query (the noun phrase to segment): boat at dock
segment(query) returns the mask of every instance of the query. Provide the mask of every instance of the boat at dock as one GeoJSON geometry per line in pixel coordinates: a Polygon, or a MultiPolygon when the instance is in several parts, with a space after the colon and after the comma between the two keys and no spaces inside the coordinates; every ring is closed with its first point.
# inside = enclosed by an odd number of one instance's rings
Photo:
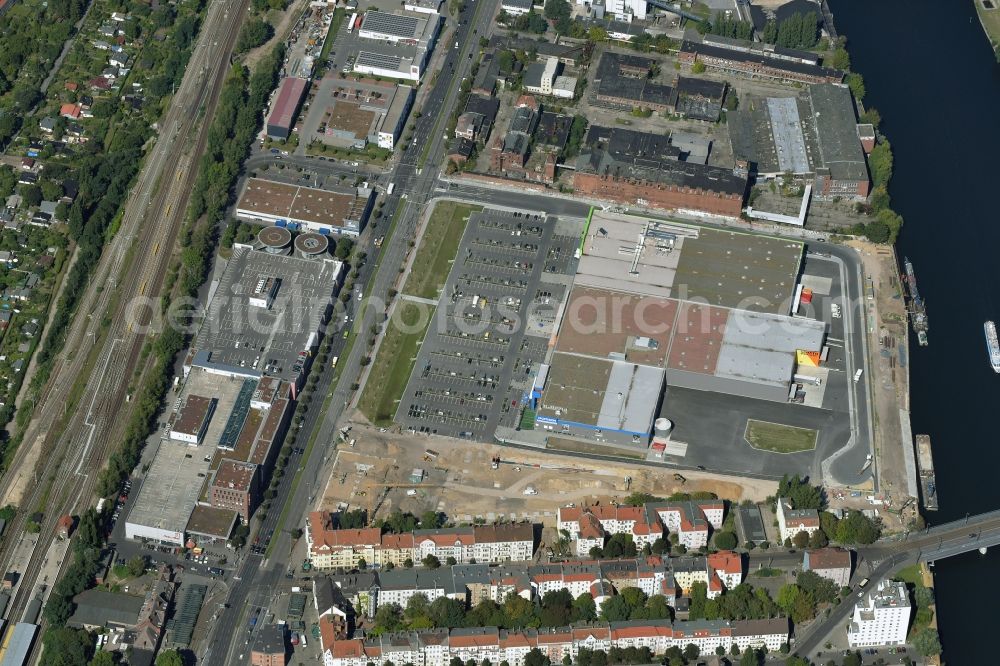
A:
{"type": "Polygon", "coordinates": [[[909,296],[909,303],[907,309],[909,314],[912,327],[917,336],[919,345],[928,346],[928,338],[927,333],[929,326],[925,302],[919,293],[913,265],[908,258],[904,257],[904,271],[902,278],[906,285],[909,296]]]}
{"type": "Polygon", "coordinates": [[[1000,343],[998,339],[996,327],[993,321],[986,321],[984,324],[984,329],[991,366],[996,373],[1000,373],[1000,343]]]}
{"type": "Polygon", "coordinates": [[[923,504],[926,510],[933,511],[938,510],[938,498],[936,490],[936,480],[932,455],[930,435],[919,434],[915,436],[916,444],[916,459],[923,504]]]}

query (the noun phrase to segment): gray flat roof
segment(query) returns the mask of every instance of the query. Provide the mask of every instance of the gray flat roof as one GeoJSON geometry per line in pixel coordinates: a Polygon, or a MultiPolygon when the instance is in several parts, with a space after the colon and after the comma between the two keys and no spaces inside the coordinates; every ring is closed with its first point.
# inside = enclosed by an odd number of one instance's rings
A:
{"type": "Polygon", "coordinates": [[[218,416],[210,421],[200,446],[162,439],[128,518],[128,523],[164,530],[184,533],[203,486],[210,475],[211,462],[243,383],[239,380],[216,374],[194,366],[186,378],[177,404],[181,404],[191,394],[215,396],[218,416]]]}
{"type": "Polygon", "coordinates": [[[831,177],[838,180],[850,180],[867,181],[868,175],[865,158],[858,136],[854,106],[851,93],[848,87],[842,84],[821,84],[809,86],[809,99],[816,123],[816,133],[819,150],[824,166],[830,169],[831,177]]]}
{"type": "Polygon", "coordinates": [[[343,265],[339,261],[272,254],[240,247],[235,249],[208,307],[208,315],[192,346],[200,352],[209,352],[211,363],[232,367],[237,370],[260,372],[288,381],[294,381],[299,373],[293,370],[300,352],[307,350],[320,326],[321,320],[334,300],[335,282],[343,265]],[[277,277],[281,282],[270,308],[250,307],[247,301],[261,277],[277,277]]]}
{"type": "Polygon", "coordinates": [[[789,171],[797,174],[809,172],[810,167],[798,111],[798,106],[795,98],[767,98],[767,105],[772,133],[777,155],[778,167],[782,172],[789,171]]]}
{"type": "Polygon", "coordinates": [[[419,39],[423,33],[426,20],[413,16],[369,10],[366,13],[360,29],[406,39],[419,39]]]}

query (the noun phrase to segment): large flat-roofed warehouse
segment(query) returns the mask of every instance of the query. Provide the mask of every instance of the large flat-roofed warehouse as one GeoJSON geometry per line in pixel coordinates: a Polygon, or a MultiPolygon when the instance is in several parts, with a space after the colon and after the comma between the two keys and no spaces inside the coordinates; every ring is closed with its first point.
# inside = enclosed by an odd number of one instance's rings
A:
{"type": "Polygon", "coordinates": [[[365,15],[358,33],[359,38],[370,40],[361,46],[353,66],[353,71],[374,76],[420,81],[437,38],[441,23],[439,14],[431,14],[399,12],[389,13],[370,9],[365,15]]]}
{"type": "Polygon", "coordinates": [[[561,318],[551,358],[535,380],[536,424],[553,435],[620,445],[647,445],[664,384],[782,402],[787,401],[800,352],[820,353],[826,331],[823,322],[788,316],[795,291],[803,244],[782,239],[598,212],[591,220],[574,282],[561,318]]]}
{"type": "MultiPolygon", "coordinates": [[[[127,538],[143,538],[174,545],[183,545],[189,520],[199,505],[224,510],[246,521],[258,504],[292,414],[293,401],[307,376],[322,325],[329,318],[343,265],[326,254],[299,256],[279,253],[293,251],[274,236],[288,231],[275,229],[275,234],[264,234],[270,242],[262,251],[238,244],[208,304],[207,317],[184,363],[184,382],[176,403],[178,412],[167,419],[172,425],[166,430],[126,524],[127,538]],[[170,439],[179,421],[192,421],[183,431],[201,430],[197,443],[170,439]],[[199,407],[206,396],[212,396],[211,419],[199,407]],[[260,301],[257,292],[265,285],[274,285],[269,298],[260,301]]],[[[196,513],[195,529],[201,537],[225,539],[220,533],[233,523],[228,514],[204,510],[196,513]]],[[[318,234],[302,234],[293,245],[314,248],[298,241],[311,236],[318,242],[327,240],[318,234]]]]}
{"type": "MultiPolygon", "coordinates": [[[[181,546],[185,544],[189,521],[199,506],[225,510],[229,513],[200,511],[195,528],[203,535],[215,524],[216,538],[226,539],[236,517],[246,520],[256,505],[257,496],[249,494],[242,506],[228,497],[211,497],[209,490],[220,468],[225,470],[234,465],[244,465],[251,470],[251,482],[257,487],[266,482],[292,413],[288,385],[273,378],[243,379],[228,377],[195,367],[189,370],[181,392],[181,402],[188,401],[199,393],[212,393],[216,406],[216,417],[210,421],[202,441],[198,446],[162,438],[139,493],[126,521],[126,537],[133,539],[145,538],[155,542],[181,546]],[[229,448],[235,441],[251,443],[246,447],[229,448]]],[[[227,476],[224,480],[227,486],[231,479],[227,476]]]]}
{"type": "Polygon", "coordinates": [[[287,77],[281,81],[276,97],[267,120],[266,128],[269,137],[279,139],[287,139],[290,135],[295,123],[295,119],[304,98],[308,82],[307,80],[295,77],[287,77]]]}
{"type": "Polygon", "coordinates": [[[320,124],[324,131],[318,133],[319,141],[336,147],[362,149],[369,143],[376,143],[379,147],[392,150],[399,138],[414,99],[414,90],[411,86],[363,80],[355,81],[328,76],[323,80],[313,105],[318,106],[322,116],[320,124]]]}
{"type": "Polygon", "coordinates": [[[645,445],[649,437],[663,385],[664,370],[657,368],[635,364],[624,361],[555,353],[544,382],[543,399],[537,412],[536,422],[544,429],[570,434],[580,431],[595,438],[645,445]]]}
{"type": "Polygon", "coordinates": [[[618,128],[595,126],[590,127],[576,164],[574,187],[579,194],[618,203],[670,210],[688,209],[732,217],[740,216],[747,187],[747,172],[736,169],[728,169],[691,162],[679,162],[680,151],[671,144],[668,137],[618,128]]]}
{"type": "Polygon", "coordinates": [[[782,314],[789,312],[803,251],[802,242],[765,236],[627,216],[597,214],[593,219],[584,239],[575,285],[608,289],[645,295],[695,300],[711,305],[782,314]]]}
{"type": "Polygon", "coordinates": [[[240,219],[261,224],[277,224],[285,226],[301,227],[324,234],[340,234],[357,237],[363,228],[374,202],[375,194],[373,189],[364,187],[334,191],[322,190],[255,178],[249,178],[238,202],[236,213],[240,219]]]}
{"type": "Polygon", "coordinates": [[[807,92],[797,97],[779,98],[746,97],[738,110],[729,114],[728,126],[735,157],[751,162],[759,176],[772,178],[787,173],[813,181],[814,196],[862,199],[868,196],[870,184],[863,147],[858,132],[853,101],[849,88],[840,84],[809,85],[807,92]]]}
{"type": "MultiPolygon", "coordinates": [[[[184,368],[200,367],[227,377],[258,379],[265,376],[277,378],[289,383],[293,399],[302,386],[308,373],[313,351],[318,345],[321,326],[329,320],[344,265],[329,255],[308,257],[279,254],[237,246],[208,307],[208,320],[197,334],[184,368]],[[260,288],[270,282],[278,285],[267,307],[255,306],[260,288]]],[[[296,238],[295,245],[300,247],[302,238],[308,236],[320,243],[327,239],[317,234],[304,234],[296,238]]]]}

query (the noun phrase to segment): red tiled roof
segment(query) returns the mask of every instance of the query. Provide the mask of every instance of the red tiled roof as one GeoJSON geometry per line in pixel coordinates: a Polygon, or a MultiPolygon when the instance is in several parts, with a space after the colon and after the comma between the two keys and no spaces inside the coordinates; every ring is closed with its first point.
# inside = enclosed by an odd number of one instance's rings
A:
{"type": "Polygon", "coordinates": [[[738,574],[742,573],[742,560],[739,554],[729,551],[720,551],[707,555],[707,561],[709,566],[717,570],[723,571],[728,574],[738,574]]]}
{"type": "Polygon", "coordinates": [[[386,534],[381,537],[381,547],[389,549],[395,549],[414,548],[414,541],[412,533],[404,533],[402,534],[386,534]]]}
{"type": "Polygon", "coordinates": [[[852,559],[849,551],[839,548],[830,547],[808,551],[810,569],[850,568],[852,559]]]}
{"type": "Polygon", "coordinates": [[[324,650],[330,649],[334,658],[340,658],[361,657],[365,655],[365,651],[362,639],[342,640],[338,641],[332,640],[327,644],[327,632],[326,627],[331,626],[322,621],[326,618],[321,618],[320,623],[321,639],[324,650]]]}
{"type": "Polygon", "coordinates": [[[604,531],[600,524],[599,520],[592,514],[588,512],[582,514],[579,520],[579,533],[581,538],[588,539],[599,539],[604,537],[604,531]]]}

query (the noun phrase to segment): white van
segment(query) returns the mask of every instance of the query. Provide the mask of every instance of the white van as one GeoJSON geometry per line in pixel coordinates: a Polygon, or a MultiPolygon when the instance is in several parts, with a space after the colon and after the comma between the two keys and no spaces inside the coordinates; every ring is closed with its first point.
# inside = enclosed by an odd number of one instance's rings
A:
{"type": "Polygon", "coordinates": [[[860,379],[861,378],[863,373],[863,369],[858,369],[855,374],[854,377],[854,382],[857,383],[860,379]]]}

